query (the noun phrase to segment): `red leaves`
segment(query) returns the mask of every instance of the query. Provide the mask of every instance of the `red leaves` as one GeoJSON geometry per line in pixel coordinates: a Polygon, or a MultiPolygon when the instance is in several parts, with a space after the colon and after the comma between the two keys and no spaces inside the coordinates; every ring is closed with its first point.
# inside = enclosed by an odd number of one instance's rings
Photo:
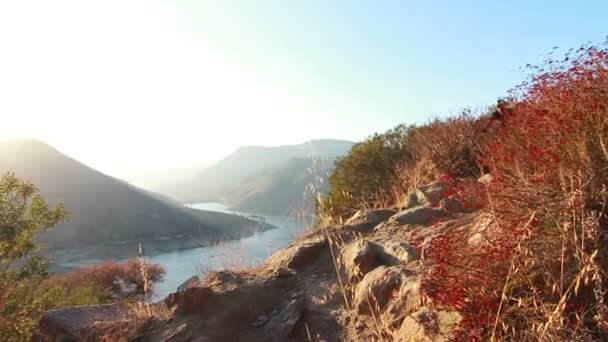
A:
{"type": "MultiPolygon", "coordinates": [[[[538,251],[542,260],[536,260],[547,270],[552,270],[550,263],[560,259],[561,249],[552,249],[546,230],[548,226],[554,227],[556,214],[571,212],[574,207],[594,205],[598,200],[587,199],[585,203],[567,196],[575,192],[570,177],[577,175],[584,180],[581,184],[608,181],[597,177],[605,176],[608,165],[604,138],[608,135],[608,51],[595,47],[583,46],[576,54],[571,53],[562,61],[548,61],[547,71],[537,68],[536,74],[513,91],[516,95],[510,101],[504,125],[493,140],[485,144],[481,164],[490,166],[493,180],[487,185],[458,183],[450,176],[443,177],[454,187],[453,195],[470,208],[487,207],[497,219],[497,228],[490,234],[485,233],[486,242],[479,244],[469,244],[470,232],[462,229],[452,229],[434,238],[425,252],[432,268],[425,278],[425,291],[435,305],[458,311],[464,316],[457,339],[468,340],[483,340],[488,338],[494,324],[507,275],[518,244],[523,241],[530,241],[530,248],[545,248],[538,251]],[[534,220],[529,219],[541,208],[534,220]]],[[[542,281],[528,285],[536,287],[532,292],[547,300],[554,300],[550,286],[542,281]]],[[[572,312],[589,312],[589,308],[572,307],[572,312]]],[[[550,278],[559,279],[560,274],[549,274],[550,278]]]]}
{"type": "MultiPolygon", "coordinates": [[[[94,283],[112,289],[117,293],[120,293],[120,289],[115,281],[119,278],[127,284],[136,284],[138,287],[138,291],[143,291],[144,287],[144,281],[141,269],[142,265],[137,259],[132,259],[125,263],[107,262],[76,270],[66,275],[66,277],[71,284],[75,284],[94,283]]],[[[147,277],[147,281],[152,283],[160,279],[164,275],[165,271],[161,265],[146,263],[143,264],[146,269],[147,277]]]]}

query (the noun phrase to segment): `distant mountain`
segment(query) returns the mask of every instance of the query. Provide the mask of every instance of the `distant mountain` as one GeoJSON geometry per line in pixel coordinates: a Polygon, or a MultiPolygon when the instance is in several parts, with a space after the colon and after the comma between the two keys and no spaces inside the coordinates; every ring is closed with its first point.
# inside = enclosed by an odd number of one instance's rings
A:
{"type": "Polygon", "coordinates": [[[232,209],[247,212],[273,213],[282,214],[309,214],[313,212],[314,199],[318,193],[324,193],[327,189],[327,179],[333,169],[333,158],[315,160],[308,158],[293,158],[278,166],[268,168],[257,174],[249,177],[242,182],[238,188],[230,193],[226,200],[228,206],[232,209]]]}
{"type": "MultiPolygon", "coordinates": [[[[14,172],[19,178],[33,182],[40,190],[43,197],[52,205],[63,203],[71,214],[70,221],[62,224],[43,235],[41,239],[51,250],[101,245],[124,244],[130,242],[160,241],[174,239],[187,240],[190,235],[195,235],[198,241],[220,240],[250,234],[254,231],[268,229],[270,226],[240,216],[190,209],[164,196],[139,189],[123,181],[110,177],[84,165],[41,142],[32,140],[19,140],[0,143],[0,172],[14,172]]],[[[178,246],[188,247],[187,243],[179,243],[178,246]]]]}
{"type": "MultiPolygon", "coordinates": [[[[346,154],[354,143],[349,141],[325,139],[326,140],[315,140],[296,145],[289,145],[274,147],[251,146],[241,147],[225,158],[201,171],[196,177],[171,186],[158,189],[158,191],[171,196],[184,203],[193,203],[209,201],[224,201],[230,197],[235,198],[235,193],[243,192],[242,183],[250,177],[257,177],[258,181],[275,172],[283,173],[279,170],[290,170],[295,171],[295,164],[287,165],[290,160],[297,159],[333,160],[338,156],[346,154]]],[[[257,182],[250,179],[247,183],[257,182]]],[[[297,177],[292,171],[291,177],[297,177]]],[[[284,195],[290,199],[297,198],[284,195]]],[[[301,168],[295,173],[300,174],[301,168]]]]}

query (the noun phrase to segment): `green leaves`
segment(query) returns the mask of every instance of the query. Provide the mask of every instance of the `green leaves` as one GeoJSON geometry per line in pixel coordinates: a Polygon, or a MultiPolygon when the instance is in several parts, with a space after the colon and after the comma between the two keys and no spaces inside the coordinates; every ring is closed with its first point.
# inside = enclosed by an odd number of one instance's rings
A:
{"type": "Polygon", "coordinates": [[[50,271],[52,264],[49,260],[43,257],[39,256],[32,256],[26,260],[22,266],[15,272],[13,277],[16,281],[20,281],[25,280],[32,277],[38,276],[42,278],[46,278],[50,275],[50,271]]]}
{"type": "Polygon", "coordinates": [[[65,286],[56,286],[48,287],[42,286],[44,280],[48,278],[50,273],[51,263],[43,257],[37,256],[27,257],[35,248],[34,237],[36,233],[46,230],[68,218],[66,210],[61,206],[50,208],[38,194],[38,190],[32,183],[20,180],[12,173],[8,173],[0,178],[0,340],[23,341],[29,340],[37,325],[39,318],[45,310],[54,307],[60,299],[68,297],[65,286]]]}
{"type": "Polygon", "coordinates": [[[36,247],[33,238],[36,233],[50,228],[68,218],[67,212],[61,205],[55,208],[50,208],[38,194],[38,190],[32,183],[20,180],[11,172],[0,178],[0,278],[17,261],[24,257],[36,247]]]}
{"type": "Polygon", "coordinates": [[[363,204],[368,201],[376,201],[378,197],[389,196],[390,185],[393,181],[395,168],[398,163],[412,158],[407,146],[410,133],[415,127],[400,125],[382,134],[375,134],[364,141],[353,145],[349,154],[336,160],[336,166],[329,180],[330,190],[323,206],[326,210],[331,207],[332,216],[344,217],[353,213],[363,204]]]}

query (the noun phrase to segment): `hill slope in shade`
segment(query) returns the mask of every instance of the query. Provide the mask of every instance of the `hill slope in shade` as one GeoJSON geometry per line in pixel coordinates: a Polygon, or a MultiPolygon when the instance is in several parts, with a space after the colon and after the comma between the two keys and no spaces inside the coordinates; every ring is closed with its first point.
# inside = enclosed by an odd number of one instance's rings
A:
{"type": "Polygon", "coordinates": [[[201,241],[218,240],[248,235],[257,230],[263,230],[271,227],[240,216],[197,210],[186,208],[162,196],[135,187],[123,181],[110,177],[84,165],[43,143],[32,140],[19,140],[0,143],[0,172],[14,172],[19,178],[33,182],[50,205],[63,203],[71,215],[70,221],[61,224],[42,236],[42,241],[51,250],[150,240],[161,240],[177,236],[186,237],[193,234],[201,241]]]}
{"type": "MultiPolygon", "coordinates": [[[[254,177],[264,173],[268,174],[271,170],[280,169],[291,159],[298,158],[328,159],[332,160],[337,156],[346,154],[350,149],[353,143],[349,141],[326,139],[322,140],[315,140],[296,145],[289,145],[274,147],[252,146],[241,147],[225,158],[204,170],[197,176],[192,179],[154,190],[174,197],[184,203],[193,203],[209,201],[225,200],[231,194],[239,191],[242,182],[250,177],[254,177]]],[[[301,191],[298,196],[302,195],[301,191]]]]}
{"type": "Polygon", "coordinates": [[[279,166],[267,169],[244,180],[238,188],[229,194],[226,201],[230,208],[238,211],[283,214],[310,214],[314,212],[314,201],[317,193],[324,193],[327,188],[327,179],[333,168],[333,159],[314,160],[309,158],[293,158],[279,166]]]}

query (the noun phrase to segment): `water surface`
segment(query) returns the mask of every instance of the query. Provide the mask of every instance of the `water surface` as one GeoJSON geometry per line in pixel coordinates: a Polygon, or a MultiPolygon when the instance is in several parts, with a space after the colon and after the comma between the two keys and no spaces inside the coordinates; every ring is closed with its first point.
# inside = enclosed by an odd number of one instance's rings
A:
{"type": "MultiPolygon", "coordinates": [[[[243,239],[224,242],[219,245],[171,252],[154,256],[148,258],[151,262],[163,265],[166,270],[164,281],[155,285],[156,299],[162,298],[175,291],[178,286],[193,275],[202,275],[209,271],[235,267],[242,267],[260,264],[269,256],[276,251],[284,247],[292,241],[297,234],[301,232],[310,220],[299,219],[285,215],[270,215],[253,213],[253,214],[265,217],[267,222],[279,228],[259,233],[243,239]]],[[[244,215],[250,215],[250,213],[241,213],[228,210],[222,203],[202,203],[191,205],[192,208],[244,215]]]]}

